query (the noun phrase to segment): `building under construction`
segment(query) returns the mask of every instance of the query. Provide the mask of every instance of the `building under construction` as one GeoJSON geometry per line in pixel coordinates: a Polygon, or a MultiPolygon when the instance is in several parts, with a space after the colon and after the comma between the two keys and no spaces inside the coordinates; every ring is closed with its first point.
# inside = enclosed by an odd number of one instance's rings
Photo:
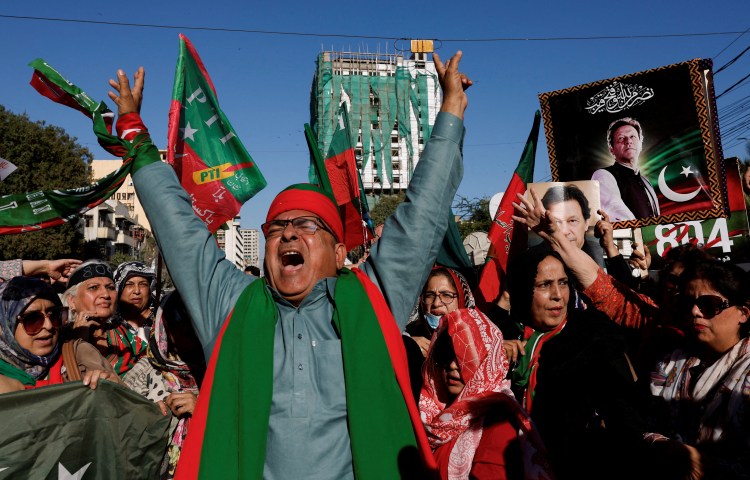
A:
{"type": "Polygon", "coordinates": [[[431,58],[432,41],[412,40],[408,59],[403,53],[373,53],[324,51],[319,55],[311,93],[311,123],[322,151],[327,152],[338,121],[337,114],[340,105],[345,102],[349,111],[350,137],[354,144],[357,164],[370,206],[381,195],[405,191],[425,144],[429,138],[442,98],[437,74],[431,58]]]}

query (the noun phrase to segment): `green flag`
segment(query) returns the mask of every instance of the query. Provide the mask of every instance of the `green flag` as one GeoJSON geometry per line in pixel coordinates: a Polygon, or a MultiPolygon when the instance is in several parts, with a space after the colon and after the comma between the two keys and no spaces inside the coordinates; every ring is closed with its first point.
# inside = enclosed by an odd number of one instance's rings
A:
{"type": "Polygon", "coordinates": [[[154,403],[122,386],[102,380],[94,391],[77,382],[0,395],[0,409],[3,413],[3,425],[0,440],[0,479],[101,479],[124,478],[157,479],[167,443],[167,431],[171,418],[162,414],[154,403]]]}
{"type": "MultiPolygon", "coordinates": [[[[38,191],[13,194],[0,197],[0,234],[17,234],[56,226],[77,218],[82,213],[101,203],[116,191],[130,172],[132,162],[127,161],[116,171],[92,184],[74,189],[38,191]]],[[[127,156],[133,145],[111,134],[114,115],[103,102],[95,102],[81,89],[67,80],[42,59],[36,59],[29,64],[35,69],[30,83],[40,94],[56,102],[74,108],[93,120],[93,128],[101,146],[111,153],[118,156],[127,156]]]]}
{"type": "Polygon", "coordinates": [[[193,45],[184,35],[180,34],[180,50],[176,71],[169,117],[167,162],[173,166],[185,190],[191,195],[194,211],[207,225],[210,231],[214,232],[224,223],[237,215],[243,203],[264,188],[267,183],[251,156],[247,151],[219,106],[217,95],[210,77],[193,45]]]}

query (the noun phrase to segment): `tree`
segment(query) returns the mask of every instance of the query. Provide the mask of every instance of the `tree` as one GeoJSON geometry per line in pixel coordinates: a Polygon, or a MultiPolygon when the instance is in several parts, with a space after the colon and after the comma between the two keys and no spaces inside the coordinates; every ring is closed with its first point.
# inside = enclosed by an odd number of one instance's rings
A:
{"type": "MultiPolygon", "coordinates": [[[[86,168],[92,157],[91,153],[85,148],[76,143],[76,139],[69,136],[62,128],[31,121],[27,115],[14,114],[0,105],[0,156],[17,166],[17,170],[0,183],[0,195],[29,192],[39,190],[62,189],[78,187],[91,182],[91,177],[86,168]]],[[[0,236],[0,257],[7,259],[17,258],[38,259],[49,259],[81,256],[84,246],[83,236],[75,229],[77,222],[72,222],[60,226],[23,234],[0,236]]]]}
{"type": "Polygon", "coordinates": [[[376,226],[384,223],[387,218],[393,213],[394,213],[397,206],[405,200],[405,193],[400,193],[395,195],[384,195],[380,196],[373,208],[370,210],[370,214],[373,220],[374,225],[376,226]]]}
{"type": "Polygon", "coordinates": [[[461,236],[464,240],[470,233],[479,231],[488,232],[492,223],[489,210],[489,198],[485,197],[469,199],[460,195],[453,207],[454,213],[461,219],[457,223],[461,236]]]}

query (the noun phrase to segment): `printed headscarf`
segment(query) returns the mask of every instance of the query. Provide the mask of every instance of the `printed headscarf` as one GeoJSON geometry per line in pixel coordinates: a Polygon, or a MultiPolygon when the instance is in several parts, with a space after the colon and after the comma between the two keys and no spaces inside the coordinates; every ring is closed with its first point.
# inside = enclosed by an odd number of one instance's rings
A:
{"type": "Polygon", "coordinates": [[[9,364],[27,373],[36,379],[44,377],[47,373],[49,368],[59,356],[59,340],[53,351],[47,356],[38,356],[21,347],[15,339],[15,333],[18,322],[18,317],[36,298],[43,298],[51,301],[58,307],[62,303],[49,284],[37,278],[27,277],[15,277],[10,280],[0,284],[0,358],[9,364]]]}
{"type": "MultiPolygon", "coordinates": [[[[153,270],[143,262],[136,261],[122,262],[115,270],[112,278],[115,283],[117,291],[117,295],[118,301],[128,279],[135,276],[142,277],[153,283],[155,278],[155,274],[153,270]]],[[[150,285],[150,289],[152,290],[153,285],[150,285]]]]}
{"type": "Polygon", "coordinates": [[[543,444],[528,414],[518,405],[510,389],[510,382],[505,379],[509,368],[509,362],[502,347],[503,338],[500,330],[485,315],[475,308],[464,308],[444,315],[430,345],[423,371],[423,386],[419,403],[420,414],[433,450],[456,439],[448,460],[448,479],[468,479],[473,463],[473,458],[482,436],[484,415],[490,411],[504,410],[518,432],[526,478],[551,478],[543,444]],[[461,376],[465,384],[464,388],[451,404],[446,404],[438,398],[436,381],[442,373],[439,366],[435,365],[435,351],[441,341],[451,341],[461,376]]]}

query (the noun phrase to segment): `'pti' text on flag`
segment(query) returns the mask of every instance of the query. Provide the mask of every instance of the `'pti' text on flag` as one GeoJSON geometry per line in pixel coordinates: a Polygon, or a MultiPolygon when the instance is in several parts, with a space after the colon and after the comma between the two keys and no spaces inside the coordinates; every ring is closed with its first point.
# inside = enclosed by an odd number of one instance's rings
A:
{"type": "Polygon", "coordinates": [[[197,52],[191,42],[181,33],[180,38],[180,50],[176,71],[169,117],[167,161],[174,167],[183,187],[191,197],[194,211],[207,225],[210,231],[214,232],[224,223],[237,215],[243,203],[253,196],[266,186],[266,181],[254,161],[241,142],[220,107],[214,86],[197,52]]]}

